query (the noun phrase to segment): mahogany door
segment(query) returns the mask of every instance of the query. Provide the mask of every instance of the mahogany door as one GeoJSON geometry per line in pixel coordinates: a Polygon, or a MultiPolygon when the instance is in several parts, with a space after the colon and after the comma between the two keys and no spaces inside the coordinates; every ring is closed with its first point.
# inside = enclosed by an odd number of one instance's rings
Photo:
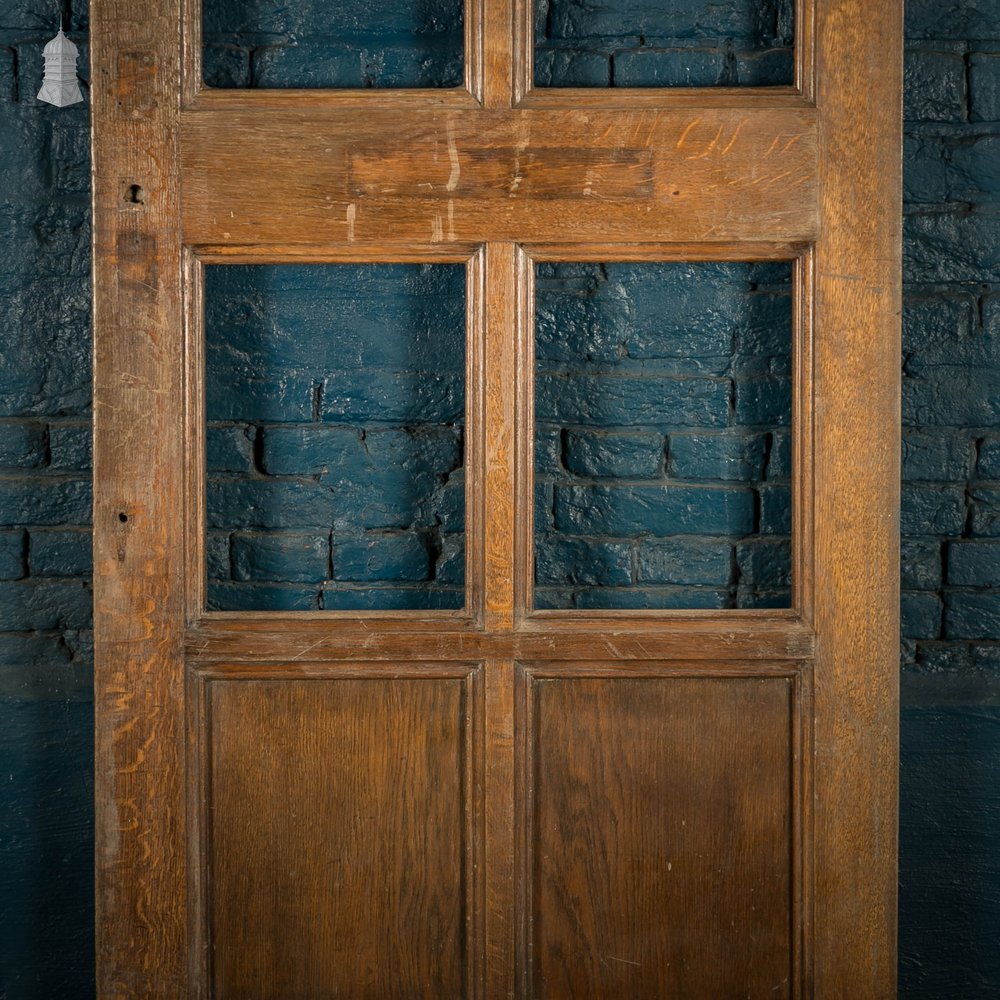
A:
{"type": "Polygon", "coordinates": [[[465,87],[447,90],[225,91],[201,86],[199,0],[92,0],[95,298],[95,560],[98,987],[101,998],[654,998],[891,997],[895,991],[897,508],[899,392],[901,6],[897,1],[798,0],[795,86],[771,88],[584,90],[532,86],[530,0],[466,0],[465,87]],[[208,265],[280,263],[454,262],[466,266],[466,606],[458,612],[206,612],[203,281],[208,265]],[[535,265],[551,262],[791,261],[794,300],[791,609],[536,611],[532,595],[535,265]]]}

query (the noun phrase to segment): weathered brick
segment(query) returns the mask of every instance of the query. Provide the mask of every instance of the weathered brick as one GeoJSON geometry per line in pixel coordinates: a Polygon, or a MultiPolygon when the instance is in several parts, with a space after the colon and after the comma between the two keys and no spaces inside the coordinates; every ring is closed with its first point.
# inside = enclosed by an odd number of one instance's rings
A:
{"type": "Polygon", "coordinates": [[[1000,589],[982,592],[951,592],[945,595],[945,638],[950,639],[993,639],[1000,634],[1000,589]]]}
{"type": "Polygon", "coordinates": [[[943,142],[937,137],[925,137],[917,135],[907,135],[904,139],[904,199],[908,205],[943,203],[947,198],[949,178],[949,171],[943,142]]]}
{"type": "Polygon", "coordinates": [[[969,75],[971,94],[971,120],[981,122],[1000,122],[1000,52],[975,52],[970,56],[969,75]]]}
{"type": "Polygon", "coordinates": [[[643,48],[615,53],[613,61],[615,86],[626,87],[650,87],[673,86],[706,87],[733,82],[732,65],[725,50],[720,48],[699,49],[686,48],[643,48]]]}
{"type": "Polygon", "coordinates": [[[935,539],[912,539],[904,538],[901,543],[901,585],[904,589],[933,591],[940,588],[942,581],[942,569],[941,542],[935,539]]]}
{"type": "Polygon", "coordinates": [[[964,527],[966,516],[964,487],[955,485],[938,486],[906,484],[902,488],[901,507],[901,529],[905,535],[959,535],[964,527]]]}
{"type": "Polygon", "coordinates": [[[789,535],[792,529],[792,502],[790,486],[780,484],[764,484],[758,488],[760,511],[760,533],[767,535],[789,535]]]}
{"type": "Polygon", "coordinates": [[[326,579],[329,561],[329,536],[325,534],[294,532],[272,532],[267,534],[236,533],[232,536],[231,545],[233,576],[237,581],[279,581],[293,583],[307,583],[320,582],[326,579]]]}
{"type": "Polygon", "coordinates": [[[44,465],[46,461],[46,437],[45,428],[42,424],[32,421],[0,421],[0,467],[17,468],[32,468],[44,465]]]}
{"type": "Polygon", "coordinates": [[[0,580],[8,581],[21,579],[26,573],[26,565],[24,556],[26,536],[24,532],[19,530],[0,531],[0,580]]]}
{"type": "Polygon", "coordinates": [[[339,611],[441,610],[459,610],[464,604],[464,593],[461,588],[429,587],[425,585],[404,585],[384,586],[336,584],[328,584],[323,587],[321,599],[323,609],[339,611]]]}
{"type": "Polygon", "coordinates": [[[91,483],[85,480],[50,477],[0,476],[0,527],[31,524],[42,525],[89,525],[91,518],[91,483]]]}
{"type": "Polygon", "coordinates": [[[534,463],[536,475],[550,475],[562,472],[562,434],[559,428],[538,428],[535,433],[534,452],[534,463]]]}
{"type": "Polygon", "coordinates": [[[637,609],[660,610],[689,609],[706,609],[713,610],[725,608],[729,602],[729,591],[704,587],[673,587],[666,586],[653,588],[590,588],[574,593],[571,605],[581,609],[603,609],[616,610],[637,609]]]}
{"type": "Polygon", "coordinates": [[[632,581],[631,553],[629,544],[570,537],[557,537],[540,541],[536,547],[535,560],[535,578],[538,585],[555,584],[567,584],[597,586],[616,586],[629,585],[632,581]]]}
{"type": "Polygon", "coordinates": [[[674,427],[725,427],[728,420],[731,387],[728,379],[666,376],[657,379],[613,376],[540,374],[536,384],[538,420],[601,427],[631,425],[674,427]]]}
{"type": "MultiPolygon", "coordinates": [[[[951,152],[949,161],[948,186],[949,197],[954,200],[975,201],[996,201],[1000,193],[1000,135],[984,135],[969,139],[956,146],[951,152]]],[[[995,63],[1000,64],[998,56],[995,63]]]]}
{"type": "Polygon", "coordinates": [[[48,529],[32,528],[30,532],[28,561],[32,576],[69,577],[89,576],[93,569],[92,542],[90,530],[68,529],[48,529]]]}
{"type": "Polygon", "coordinates": [[[912,47],[905,52],[904,93],[904,118],[909,121],[942,122],[960,122],[965,120],[967,99],[965,65],[962,51],[943,51],[912,47]]]}
{"type": "Polygon", "coordinates": [[[740,609],[786,609],[791,607],[791,594],[789,589],[782,589],[771,591],[760,591],[745,587],[741,587],[737,590],[735,606],[740,609]]]}
{"type": "Polygon", "coordinates": [[[1000,282],[1000,215],[992,211],[950,211],[907,215],[904,220],[904,276],[907,281],[936,283],[959,282],[1000,282]]]}
{"type": "Polygon", "coordinates": [[[333,561],[334,579],[346,581],[404,581],[415,582],[429,579],[431,575],[430,553],[427,540],[416,533],[403,533],[368,535],[356,538],[334,540],[333,561]]]}
{"type": "Polygon", "coordinates": [[[49,440],[50,466],[53,470],[64,471],[90,471],[92,464],[92,431],[89,424],[72,424],[56,423],[49,426],[49,440]]]}
{"type": "Polygon", "coordinates": [[[311,611],[320,609],[320,587],[295,584],[249,582],[216,582],[209,579],[206,601],[208,610],[243,611],[257,611],[264,609],[271,611],[311,611]]]}
{"type": "Polygon", "coordinates": [[[209,472],[248,472],[253,470],[256,429],[248,425],[235,426],[208,426],[206,436],[206,467],[209,472]]]}
{"type": "Polygon", "coordinates": [[[971,534],[975,536],[1000,536],[1000,485],[988,485],[984,484],[971,489],[971,534]]]}
{"type": "Polygon", "coordinates": [[[571,49],[536,49],[534,60],[534,77],[535,85],[541,87],[557,86],[568,87],[606,87],[610,85],[611,65],[611,58],[604,52],[582,50],[578,47],[571,49]]]}
{"type": "Polygon", "coordinates": [[[442,536],[440,553],[437,560],[434,577],[435,581],[442,586],[462,586],[465,581],[465,555],[464,536],[447,534],[442,536]]]}
{"type": "Polygon", "coordinates": [[[791,582],[791,545],[789,540],[759,538],[740,542],[736,547],[736,560],[739,571],[739,582],[741,586],[748,586],[758,590],[775,590],[789,587],[791,582]]]}
{"type": "Polygon", "coordinates": [[[980,446],[977,467],[978,474],[981,478],[1000,480],[1000,434],[986,436],[980,446]]]}
{"type": "Polygon", "coordinates": [[[933,639],[939,637],[941,630],[942,602],[938,594],[926,592],[903,592],[901,596],[901,632],[905,637],[917,639],[933,639]]]}
{"type": "Polygon", "coordinates": [[[207,86],[221,88],[245,88],[251,84],[251,54],[249,49],[237,45],[215,44],[206,44],[203,48],[203,77],[207,86]]]}
{"type": "Polygon", "coordinates": [[[961,40],[970,38],[989,39],[1000,38],[1000,23],[996,15],[995,0],[909,0],[905,6],[906,16],[906,38],[956,39],[961,40]]]}
{"type": "Polygon", "coordinates": [[[644,584],[708,585],[720,588],[728,587],[733,574],[733,551],[731,543],[727,540],[682,538],[639,542],[637,556],[637,582],[644,584]]]}
{"type": "Polygon", "coordinates": [[[223,532],[208,532],[205,541],[206,574],[208,579],[214,581],[224,581],[231,579],[231,551],[230,534],[223,532]]]}
{"type": "Polygon", "coordinates": [[[963,480],[968,477],[974,454],[973,440],[969,435],[951,431],[919,432],[909,431],[903,434],[902,447],[902,464],[903,476],[905,480],[954,481],[963,480]]]}
{"type": "Polygon", "coordinates": [[[346,521],[352,514],[349,501],[341,502],[328,486],[310,481],[246,480],[209,478],[207,485],[207,523],[210,528],[287,529],[331,528],[339,520],[346,521]]]}
{"type": "Polygon", "coordinates": [[[29,578],[13,582],[0,582],[0,631],[52,630],[66,628],[88,628],[91,623],[91,596],[88,582],[77,580],[35,580],[29,578]]]}
{"type": "Polygon", "coordinates": [[[626,536],[645,534],[664,536],[678,534],[743,535],[753,529],[753,496],[748,489],[633,485],[626,487],[588,486],[584,487],[557,487],[555,497],[555,523],[557,530],[575,534],[626,536]]]}
{"type": "Polygon", "coordinates": [[[717,432],[670,433],[668,452],[668,471],[671,476],[684,479],[714,479],[747,482],[762,479],[766,452],[767,436],[739,430],[726,430],[717,432]]]}
{"type": "Polygon", "coordinates": [[[568,431],[566,435],[566,465],[575,475],[606,478],[654,478],[662,475],[664,456],[664,435],[651,432],[612,432],[568,431]]]}
{"type": "Polygon", "coordinates": [[[793,466],[792,445],[792,431],[783,429],[774,431],[771,435],[771,444],[765,477],[769,480],[791,478],[793,466]]]}
{"type": "Polygon", "coordinates": [[[780,377],[761,377],[737,380],[735,386],[735,422],[741,426],[751,426],[758,425],[770,427],[789,425],[791,418],[791,383],[789,379],[780,377]]]}
{"type": "Polygon", "coordinates": [[[965,541],[950,543],[948,547],[948,582],[950,586],[1000,587],[1000,541],[965,541]]]}

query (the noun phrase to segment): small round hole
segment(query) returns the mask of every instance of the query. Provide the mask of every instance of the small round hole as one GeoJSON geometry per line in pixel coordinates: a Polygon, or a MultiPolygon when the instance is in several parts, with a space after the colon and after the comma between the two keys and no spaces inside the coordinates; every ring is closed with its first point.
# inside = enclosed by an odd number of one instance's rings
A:
{"type": "Polygon", "coordinates": [[[144,192],[141,186],[136,184],[133,184],[128,187],[125,201],[134,204],[144,204],[144,192]]]}
{"type": "Polygon", "coordinates": [[[118,513],[118,518],[121,523],[127,523],[129,519],[127,514],[123,512],[118,513]]]}

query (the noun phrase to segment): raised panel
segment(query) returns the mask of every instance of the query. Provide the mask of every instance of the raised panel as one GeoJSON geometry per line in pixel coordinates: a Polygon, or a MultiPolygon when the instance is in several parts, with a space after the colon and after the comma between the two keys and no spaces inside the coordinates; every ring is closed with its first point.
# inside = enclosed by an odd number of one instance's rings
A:
{"type": "Polygon", "coordinates": [[[407,668],[381,676],[348,671],[344,679],[209,679],[204,698],[207,734],[203,737],[206,803],[204,841],[208,864],[207,921],[211,995],[219,1000],[293,998],[436,998],[469,996],[471,979],[469,936],[474,925],[472,820],[470,791],[477,672],[441,671],[435,676],[406,676],[407,668]]]}
{"type": "Polygon", "coordinates": [[[794,709],[794,677],[679,676],[653,670],[651,675],[616,676],[588,670],[575,676],[527,672],[525,861],[528,904],[524,996],[607,1000],[682,997],[686,1000],[796,996],[796,859],[794,709]]]}

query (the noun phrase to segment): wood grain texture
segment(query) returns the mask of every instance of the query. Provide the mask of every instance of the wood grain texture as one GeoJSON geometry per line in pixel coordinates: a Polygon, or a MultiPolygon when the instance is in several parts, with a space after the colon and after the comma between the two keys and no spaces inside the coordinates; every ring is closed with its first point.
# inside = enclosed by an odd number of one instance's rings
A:
{"type": "Polygon", "coordinates": [[[469,801],[474,687],[469,678],[356,678],[331,681],[211,681],[209,687],[209,839],[212,996],[244,1000],[307,997],[429,998],[476,996],[468,957],[473,907],[469,897],[473,866],[469,801]]]}
{"type": "Polygon", "coordinates": [[[822,119],[823,149],[820,162],[822,233],[816,247],[815,424],[815,602],[816,836],[815,985],[817,998],[895,996],[898,721],[898,584],[899,508],[902,2],[827,1],[818,4],[817,99],[822,119]]]}
{"type": "Polygon", "coordinates": [[[94,528],[96,920],[97,993],[102,1000],[143,998],[175,1000],[187,990],[184,804],[183,649],[184,620],[183,377],[182,268],[175,130],[179,100],[180,17],[177,4],[146,5],[130,0],[96,0],[91,6],[91,97],[93,124],[94,394],[94,528]],[[136,198],[125,200],[133,185],[139,188],[136,198]]]}
{"type": "Polygon", "coordinates": [[[650,676],[528,677],[525,753],[530,754],[526,852],[529,918],[521,996],[646,1000],[655,998],[798,997],[798,984],[792,982],[792,853],[792,682],[788,679],[700,679],[650,676]]]}
{"type": "Polygon", "coordinates": [[[817,232],[816,192],[817,120],[814,108],[795,106],[761,110],[700,108],[689,111],[509,110],[459,112],[373,108],[366,111],[290,111],[285,114],[185,112],[182,118],[185,241],[195,245],[384,242],[467,242],[811,240],[817,232]]]}

